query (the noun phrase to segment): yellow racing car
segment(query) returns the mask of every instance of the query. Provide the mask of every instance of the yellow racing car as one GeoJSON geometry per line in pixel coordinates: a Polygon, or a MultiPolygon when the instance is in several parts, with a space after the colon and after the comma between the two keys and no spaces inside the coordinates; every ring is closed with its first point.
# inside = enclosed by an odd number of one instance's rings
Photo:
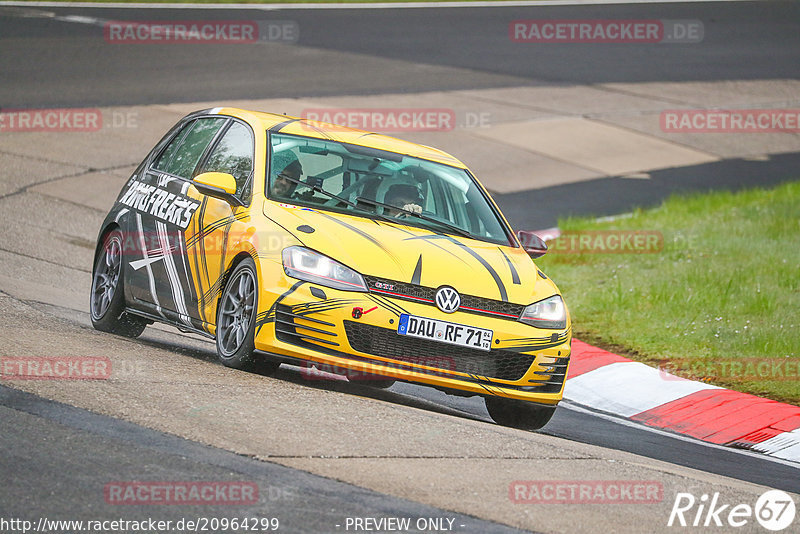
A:
{"type": "Polygon", "coordinates": [[[435,387],[455,395],[481,395],[492,418],[501,425],[538,429],[548,422],[562,396],[570,356],[571,326],[568,311],[556,286],[531,260],[545,253],[546,245],[531,232],[514,233],[491,197],[463,163],[442,151],[386,136],[288,116],[229,108],[214,108],[190,114],[173,127],[132,174],[103,223],[98,236],[90,299],[91,320],[97,330],[137,337],[149,323],[159,321],[215,339],[220,362],[231,367],[272,373],[283,363],[299,365],[306,370],[332,370],[374,386],[387,387],[397,380],[435,387]]]}

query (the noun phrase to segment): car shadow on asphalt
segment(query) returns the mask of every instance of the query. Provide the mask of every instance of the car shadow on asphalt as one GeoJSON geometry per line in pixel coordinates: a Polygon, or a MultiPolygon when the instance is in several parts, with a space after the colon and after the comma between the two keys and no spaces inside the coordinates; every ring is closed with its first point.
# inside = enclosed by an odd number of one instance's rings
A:
{"type": "MultiPolygon", "coordinates": [[[[431,412],[479,421],[485,421],[480,416],[460,409],[444,405],[434,401],[416,396],[412,393],[392,390],[405,383],[399,382],[390,389],[383,389],[369,385],[367,380],[362,383],[351,382],[344,377],[337,377],[333,374],[329,377],[318,377],[304,368],[283,364],[280,369],[271,377],[307,387],[328,391],[332,391],[355,396],[370,398],[431,412]]],[[[412,386],[428,389],[434,389],[415,384],[412,386]]]]}
{"type": "MultiPolygon", "coordinates": [[[[318,372],[314,369],[283,363],[277,372],[272,374],[256,369],[252,371],[240,371],[320,390],[336,392],[354,396],[369,398],[436,413],[484,422],[489,421],[488,417],[466,411],[424,398],[419,397],[408,391],[399,392],[388,389],[382,389],[368,385],[368,380],[363,383],[350,382],[343,376],[318,372]]],[[[177,330],[173,331],[148,327],[140,338],[132,341],[154,348],[173,352],[199,360],[223,366],[218,360],[213,341],[183,334],[177,330]]],[[[415,385],[414,388],[434,389],[415,385]]]]}

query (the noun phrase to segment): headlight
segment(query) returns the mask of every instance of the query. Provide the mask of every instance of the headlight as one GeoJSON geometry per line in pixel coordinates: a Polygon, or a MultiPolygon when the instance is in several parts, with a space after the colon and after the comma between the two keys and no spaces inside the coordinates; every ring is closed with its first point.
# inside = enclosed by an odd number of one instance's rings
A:
{"type": "Polygon", "coordinates": [[[349,291],[367,291],[365,281],[359,273],[326,256],[300,246],[292,246],[283,250],[282,257],[284,270],[287,275],[295,278],[319,284],[327,287],[349,291]]]}
{"type": "Polygon", "coordinates": [[[518,320],[538,328],[557,329],[562,329],[566,327],[566,308],[562,298],[558,294],[533,304],[526,307],[518,320]]]}

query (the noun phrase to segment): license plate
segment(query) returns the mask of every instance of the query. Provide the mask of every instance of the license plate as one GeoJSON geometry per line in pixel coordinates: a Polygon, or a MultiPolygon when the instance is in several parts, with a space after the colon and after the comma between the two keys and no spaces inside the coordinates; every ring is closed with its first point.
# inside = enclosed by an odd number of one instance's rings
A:
{"type": "Polygon", "coordinates": [[[493,331],[486,329],[453,323],[445,321],[406,314],[400,316],[397,332],[399,334],[451,344],[486,351],[490,351],[493,331]]]}

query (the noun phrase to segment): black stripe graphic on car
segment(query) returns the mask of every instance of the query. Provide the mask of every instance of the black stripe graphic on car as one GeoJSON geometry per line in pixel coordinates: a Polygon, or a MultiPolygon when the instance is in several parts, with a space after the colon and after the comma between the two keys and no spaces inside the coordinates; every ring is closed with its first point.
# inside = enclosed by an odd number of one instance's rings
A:
{"type": "Polygon", "coordinates": [[[476,259],[490,274],[494,280],[499,290],[500,294],[501,300],[506,302],[508,301],[508,297],[506,289],[499,275],[495,270],[481,255],[465,244],[450,236],[443,236],[460,247],[476,259]]]}
{"type": "Polygon", "coordinates": [[[223,289],[222,284],[225,276],[220,276],[214,283],[210,285],[208,290],[201,296],[200,301],[201,305],[205,306],[209,301],[214,300],[221,294],[223,289]]]}
{"type": "Polygon", "coordinates": [[[328,299],[320,301],[311,302],[307,302],[296,305],[292,307],[296,310],[300,309],[313,308],[319,306],[323,306],[338,303],[357,302],[356,300],[348,299],[337,298],[333,299],[328,299]]]}
{"type": "Polygon", "coordinates": [[[196,242],[207,236],[210,233],[227,224],[231,224],[235,221],[241,221],[250,217],[245,213],[241,213],[237,215],[231,215],[204,226],[187,241],[187,247],[195,246],[196,242]]]}
{"type": "Polygon", "coordinates": [[[422,255],[420,255],[413,274],[412,276],[411,283],[416,285],[420,285],[422,265],[422,255]]]}
{"type": "MultiPolygon", "coordinates": [[[[203,278],[201,274],[198,258],[199,254],[197,253],[193,255],[194,270],[194,274],[197,278],[196,283],[198,289],[197,302],[199,315],[202,322],[202,329],[210,334],[210,329],[206,326],[209,322],[203,305],[205,293],[203,289],[203,278]]],[[[195,217],[192,222],[192,226],[196,233],[199,231],[200,223],[204,214],[208,199],[204,197],[198,210],[195,217]]],[[[188,240],[185,249],[188,255],[189,249],[188,240]]]]}
{"type": "Polygon", "coordinates": [[[275,125],[270,128],[269,129],[270,132],[280,132],[284,127],[289,125],[302,119],[292,118],[294,119],[289,119],[275,125]]]}
{"type": "MultiPolygon", "coordinates": [[[[563,344],[568,339],[570,331],[566,331],[560,335],[549,338],[544,342],[527,344],[505,345],[499,346],[498,348],[511,351],[524,353],[525,352],[540,351],[548,348],[552,348],[563,344]]],[[[509,340],[504,340],[505,344],[509,342],[509,340]]]]}
{"type": "Polygon", "coordinates": [[[396,310],[401,314],[409,312],[400,305],[396,303],[381,295],[374,295],[374,297],[384,303],[385,307],[390,307],[396,310]]]}
{"type": "MultiPolygon", "coordinates": [[[[200,275],[199,285],[202,289],[202,280],[210,280],[207,261],[205,243],[203,239],[199,240],[200,249],[199,254],[203,271],[203,275],[200,275]]],[[[201,212],[199,217],[196,221],[198,226],[199,226],[198,233],[202,233],[202,227],[201,225],[205,215],[206,209],[208,206],[208,198],[204,197],[201,207],[201,212]]],[[[200,307],[204,310],[205,296],[208,293],[203,291],[204,299],[200,307]]],[[[209,291],[212,289],[209,286],[209,291]]]]}
{"type": "Polygon", "coordinates": [[[481,256],[467,245],[448,235],[438,235],[424,236],[420,236],[410,239],[424,239],[428,240],[439,239],[443,239],[452,242],[468,253],[473,257],[489,272],[496,284],[500,293],[501,300],[507,302],[508,302],[508,297],[506,289],[499,275],[489,263],[481,256]]]}
{"type": "Polygon", "coordinates": [[[505,342],[510,343],[514,342],[522,344],[531,343],[535,344],[538,343],[545,343],[554,342],[560,340],[562,342],[568,338],[571,331],[571,327],[561,333],[543,337],[531,338],[509,338],[504,340],[505,342]]]}
{"type": "Polygon", "coordinates": [[[369,294],[368,297],[372,301],[386,309],[398,317],[404,313],[408,313],[404,309],[396,305],[392,302],[378,295],[369,294]]]}
{"type": "Polygon", "coordinates": [[[334,140],[334,137],[324,130],[321,129],[308,122],[308,119],[298,119],[303,121],[304,126],[312,129],[318,133],[326,139],[330,140],[334,140]]]}
{"type": "Polygon", "coordinates": [[[498,346],[499,349],[505,350],[523,353],[543,350],[549,348],[555,347],[562,344],[564,340],[556,342],[537,345],[530,345],[508,346],[498,346]]]}
{"type": "Polygon", "coordinates": [[[293,311],[297,312],[300,311],[309,311],[313,312],[323,308],[326,308],[330,306],[345,306],[349,304],[353,304],[358,302],[358,300],[350,299],[328,299],[323,301],[303,303],[293,306],[293,311]]]}
{"type": "Polygon", "coordinates": [[[345,222],[321,212],[316,212],[320,215],[354,232],[367,240],[382,250],[394,260],[399,265],[400,263],[397,257],[379,241],[364,231],[345,222]]]}
{"type": "Polygon", "coordinates": [[[225,263],[227,248],[227,243],[231,226],[233,221],[230,221],[231,225],[225,228],[223,235],[223,245],[220,250],[220,265],[219,272],[221,273],[214,283],[210,285],[207,291],[202,294],[201,303],[204,307],[209,301],[215,301],[221,294],[224,288],[223,285],[225,278],[225,263]]]}
{"type": "Polygon", "coordinates": [[[358,302],[354,300],[344,300],[340,302],[327,301],[327,305],[308,308],[303,308],[304,305],[294,306],[292,308],[292,312],[304,316],[339,309],[358,302]]]}
{"type": "Polygon", "coordinates": [[[304,281],[298,281],[276,299],[267,311],[257,315],[255,336],[259,334],[261,328],[266,324],[275,320],[275,311],[277,306],[281,301],[292,293],[301,286],[307,282],[304,281]]]}
{"type": "Polygon", "coordinates": [[[436,239],[440,239],[445,237],[437,234],[432,235],[412,235],[414,236],[406,239],[407,240],[421,240],[449,254],[460,261],[466,265],[470,265],[464,259],[450,250],[446,248],[441,246],[435,242],[436,239]]]}
{"type": "Polygon", "coordinates": [[[170,243],[170,237],[166,223],[155,220],[155,233],[159,243],[160,249],[163,259],[163,266],[174,304],[174,311],[177,312],[181,322],[186,325],[193,326],[190,319],[184,288],[184,282],[181,277],[177,267],[170,243]]]}
{"type": "MultiPolygon", "coordinates": [[[[190,241],[194,244],[200,241],[206,277],[208,279],[207,261],[203,237],[211,232],[224,226],[228,226],[224,229],[223,236],[223,242],[222,246],[219,250],[220,254],[220,263],[219,272],[223,274],[205,291],[198,298],[198,302],[205,321],[204,307],[210,301],[216,300],[221,294],[223,289],[222,285],[224,278],[226,254],[229,235],[233,222],[247,218],[246,214],[240,214],[235,216],[230,216],[223,218],[203,227],[200,232],[194,234],[190,241]]],[[[199,280],[198,286],[203,287],[199,280]]],[[[201,216],[204,214],[202,209],[201,216]]]]}
{"type": "Polygon", "coordinates": [[[195,293],[194,285],[192,282],[192,275],[190,267],[189,267],[186,253],[185,234],[182,230],[177,233],[177,238],[181,258],[183,272],[184,272],[188,294],[187,307],[193,302],[197,302],[197,296],[195,293]]]}
{"type": "MultiPolygon", "coordinates": [[[[228,243],[229,234],[236,217],[230,217],[224,226],[222,247],[219,249],[220,253],[220,262],[219,266],[220,280],[220,285],[221,286],[221,280],[224,276],[226,264],[227,245],[228,243]]],[[[220,287],[218,296],[222,294],[222,286],[220,287]]],[[[214,299],[216,300],[217,295],[214,295],[214,299]]]]}
{"type": "Polygon", "coordinates": [[[521,283],[518,273],[510,259],[506,255],[501,248],[498,247],[498,249],[502,255],[509,267],[511,273],[512,279],[512,283],[515,285],[520,285],[521,283]]]}

